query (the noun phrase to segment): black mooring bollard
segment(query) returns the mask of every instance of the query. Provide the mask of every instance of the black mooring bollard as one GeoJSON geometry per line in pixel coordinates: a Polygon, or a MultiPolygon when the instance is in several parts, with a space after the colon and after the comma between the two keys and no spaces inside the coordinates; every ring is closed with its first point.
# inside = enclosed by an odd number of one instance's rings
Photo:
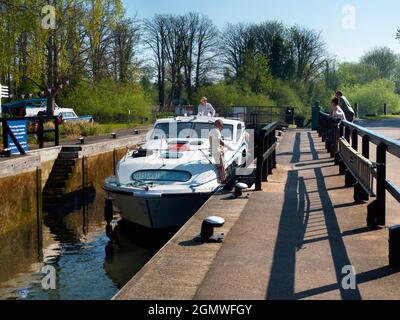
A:
{"type": "Polygon", "coordinates": [[[223,242],[224,238],[224,233],[216,234],[214,234],[214,228],[218,228],[222,227],[225,223],[225,221],[222,217],[212,216],[214,217],[209,217],[204,220],[201,227],[201,233],[195,240],[198,242],[208,243],[209,242],[223,242]]]}
{"type": "Polygon", "coordinates": [[[390,228],[389,229],[389,262],[390,266],[396,267],[400,267],[400,225],[398,225],[390,228]]]}
{"type": "Polygon", "coordinates": [[[248,187],[246,184],[242,183],[238,183],[235,185],[234,196],[236,198],[241,197],[243,193],[243,190],[247,189],[248,187]]]}

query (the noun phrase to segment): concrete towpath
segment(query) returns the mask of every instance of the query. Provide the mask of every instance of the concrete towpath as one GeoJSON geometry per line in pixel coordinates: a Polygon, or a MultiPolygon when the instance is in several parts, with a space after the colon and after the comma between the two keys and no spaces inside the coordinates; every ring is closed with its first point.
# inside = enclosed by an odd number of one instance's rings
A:
{"type": "MultiPolygon", "coordinates": [[[[278,167],[264,186],[264,191],[253,193],[240,216],[228,234],[224,243],[218,252],[195,295],[194,299],[248,299],[252,300],[277,299],[342,299],[346,300],[375,299],[400,299],[400,269],[388,267],[388,228],[373,231],[366,228],[366,204],[354,205],[352,188],[344,188],[344,177],[339,175],[339,171],[324,149],[324,144],[315,132],[304,130],[294,130],[286,133],[279,147],[277,157],[278,167]],[[345,290],[341,284],[346,274],[342,273],[345,266],[353,266],[356,273],[357,287],[353,290],[345,290]]],[[[389,220],[392,224],[400,222],[399,218],[389,220]]]]}

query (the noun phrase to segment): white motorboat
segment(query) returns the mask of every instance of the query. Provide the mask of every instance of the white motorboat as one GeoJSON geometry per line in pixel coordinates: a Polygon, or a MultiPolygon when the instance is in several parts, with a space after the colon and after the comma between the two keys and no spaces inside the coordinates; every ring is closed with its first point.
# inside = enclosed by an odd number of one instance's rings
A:
{"type": "MultiPolygon", "coordinates": [[[[177,117],[158,120],[146,139],[146,143],[136,150],[129,150],[124,158],[118,163],[115,176],[106,179],[104,185],[107,199],[112,200],[114,208],[119,211],[122,218],[145,227],[157,229],[180,226],[184,224],[221,186],[216,165],[210,153],[210,146],[208,136],[217,118],[189,117],[177,117]]],[[[225,143],[230,145],[234,151],[225,150],[225,158],[228,178],[233,178],[235,174],[235,169],[245,165],[248,152],[247,136],[244,123],[240,121],[220,118],[224,124],[224,128],[221,133],[225,143]]]]}

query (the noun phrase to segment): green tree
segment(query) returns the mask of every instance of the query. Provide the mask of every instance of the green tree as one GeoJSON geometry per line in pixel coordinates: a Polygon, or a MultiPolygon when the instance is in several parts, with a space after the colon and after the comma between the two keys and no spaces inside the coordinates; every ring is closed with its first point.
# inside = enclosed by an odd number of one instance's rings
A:
{"type": "Polygon", "coordinates": [[[391,113],[400,111],[400,96],[395,93],[395,86],[394,82],[388,79],[379,79],[363,85],[358,85],[351,87],[344,87],[343,90],[352,103],[358,103],[360,115],[364,115],[370,113],[374,113],[383,114],[383,106],[385,102],[387,104],[391,113]]]}
{"type": "Polygon", "coordinates": [[[249,51],[245,53],[244,58],[243,65],[239,69],[238,77],[238,81],[244,90],[249,89],[251,92],[261,94],[267,94],[271,91],[272,85],[272,76],[269,67],[267,58],[261,53],[254,54],[249,51]]]}
{"type": "Polygon", "coordinates": [[[398,66],[399,62],[398,56],[390,48],[384,47],[378,47],[371,50],[364,54],[361,59],[361,63],[369,66],[374,67],[378,70],[380,78],[392,79],[398,66]]]}
{"type": "Polygon", "coordinates": [[[343,63],[339,65],[337,72],[337,76],[339,81],[339,86],[353,86],[359,84],[366,84],[372,81],[376,80],[380,78],[380,73],[377,67],[370,65],[362,63],[343,63]]]}

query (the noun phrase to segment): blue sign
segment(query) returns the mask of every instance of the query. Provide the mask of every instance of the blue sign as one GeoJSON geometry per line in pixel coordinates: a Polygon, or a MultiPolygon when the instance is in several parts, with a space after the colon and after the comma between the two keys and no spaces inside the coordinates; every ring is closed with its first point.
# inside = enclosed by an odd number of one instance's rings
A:
{"type": "MultiPolygon", "coordinates": [[[[29,151],[27,129],[27,121],[25,120],[8,120],[7,122],[11,130],[24,151],[29,151]]],[[[10,150],[11,154],[18,154],[20,153],[9,135],[8,136],[8,147],[10,150]]]]}

